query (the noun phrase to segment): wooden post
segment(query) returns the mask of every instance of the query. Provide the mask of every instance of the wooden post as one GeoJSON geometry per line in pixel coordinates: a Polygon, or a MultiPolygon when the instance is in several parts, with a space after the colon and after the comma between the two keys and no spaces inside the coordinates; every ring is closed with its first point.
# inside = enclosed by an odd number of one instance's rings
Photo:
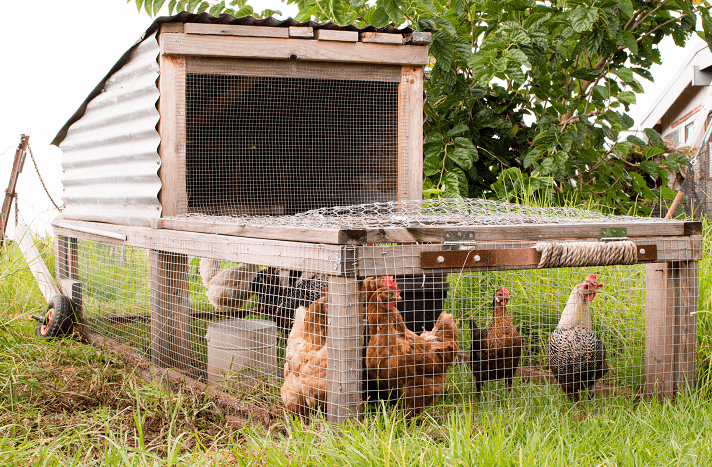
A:
{"type": "Polygon", "coordinates": [[[164,368],[173,368],[184,371],[192,368],[190,357],[190,323],[189,304],[188,259],[187,255],[162,251],[150,250],[149,257],[151,276],[150,305],[151,335],[151,358],[154,365],[164,368]]]}
{"type": "Polygon", "coordinates": [[[362,361],[362,340],[363,328],[361,308],[359,304],[359,292],[358,281],[355,277],[329,276],[329,289],[327,342],[326,404],[327,420],[332,423],[341,424],[352,418],[357,418],[361,415],[363,406],[361,389],[362,361]]]}
{"type": "Polygon", "coordinates": [[[423,66],[403,66],[399,88],[398,121],[398,200],[422,200],[423,165],[423,66]]]}
{"type": "MultiPolygon", "coordinates": [[[[159,87],[161,96],[159,100],[159,110],[160,114],[159,129],[161,140],[159,151],[161,162],[159,173],[162,185],[159,195],[162,209],[162,217],[170,217],[187,212],[186,175],[186,129],[185,74],[185,58],[161,55],[159,59],[160,65],[159,87]]],[[[161,41],[165,35],[161,35],[161,41]]]]}
{"type": "Polygon", "coordinates": [[[18,177],[22,170],[29,141],[29,135],[25,135],[23,134],[15,154],[9,182],[5,195],[0,216],[0,220],[2,229],[0,231],[0,246],[4,243],[6,229],[10,213],[10,209],[12,202],[16,195],[15,191],[18,177]]]}
{"type": "Polygon", "coordinates": [[[679,390],[694,388],[696,356],[695,352],[696,336],[696,317],[693,313],[697,311],[698,293],[696,260],[682,262],[654,263],[647,264],[646,297],[645,366],[645,392],[647,397],[672,398],[679,390]]]}

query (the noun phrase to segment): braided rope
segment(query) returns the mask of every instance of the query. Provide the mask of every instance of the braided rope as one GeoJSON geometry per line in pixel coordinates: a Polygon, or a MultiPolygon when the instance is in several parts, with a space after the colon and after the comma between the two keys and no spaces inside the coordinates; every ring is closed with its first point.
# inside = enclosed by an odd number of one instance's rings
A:
{"type": "Polygon", "coordinates": [[[636,245],[631,241],[618,241],[614,242],[582,242],[560,243],[538,242],[534,248],[541,253],[541,259],[537,268],[573,267],[584,266],[628,265],[637,263],[636,245]]]}

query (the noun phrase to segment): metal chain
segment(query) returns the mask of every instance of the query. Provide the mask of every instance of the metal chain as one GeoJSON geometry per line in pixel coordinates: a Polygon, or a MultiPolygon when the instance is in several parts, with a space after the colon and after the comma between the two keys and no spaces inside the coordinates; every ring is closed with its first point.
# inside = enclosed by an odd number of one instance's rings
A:
{"type": "Polygon", "coordinates": [[[40,181],[47,195],[54,206],[58,211],[62,210],[55,202],[51,196],[44,182],[33,154],[30,146],[28,142],[28,148],[31,158],[32,161],[37,173],[40,181]]]}

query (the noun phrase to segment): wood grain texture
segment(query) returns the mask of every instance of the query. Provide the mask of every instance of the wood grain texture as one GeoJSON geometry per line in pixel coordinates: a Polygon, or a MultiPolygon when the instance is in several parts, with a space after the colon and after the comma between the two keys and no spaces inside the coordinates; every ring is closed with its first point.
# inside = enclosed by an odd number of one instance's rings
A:
{"type": "Polygon", "coordinates": [[[656,397],[660,399],[673,397],[675,389],[675,370],[674,365],[675,345],[675,271],[670,263],[653,263],[647,265],[646,270],[645,371],[645,393],[647,397],[656,397]]]}
{"type": "Polygon", "coordinates": [[[314,37],[314,31],[312,27],[289,26],[289,37],[296,38],[310,39],[314,37]]]}
{"type": "Polygon", "coordinates": [[[202,23],[185,23],[185,34],[220,35],[245,36],[256,37],[289,38],[289,29],[281,27],[244,26],[238,25],[203,24],[202,23]]]}
{"type": "Polygon", "coordinates": [[[393,34],[373,32],[362,32],[361,35],[361,41],[368,43],[370,42],[375,43],[397,44],[399,45],[403,44],[403,36],[400,34],[393,34]]]}
{"type": "Polygon", "coordinates": [[[362,354],[363,322],[362,310],[360,306],[358,281],[353,277],[340,277],[330,276],[329,287],[327,346],[327,407],[327,420],[332,423],[341,424],[352,418],[359,418],[363,410],[362,395],[362,381],[361,381],[363,358],[362,354]]]}
{"type": "MultiPolygon", "coordinates": [[[[105,241],[142,248],[152,249],[218,259],[225,261],[242,262],[289,269],[302,270],[334,274],[341,274],[345,270],[342,246],[293,242],[179,231],[173,230],[156,230],[143,227],[127,226],[68,220],[62,220],[61,227],[55,227],[56,234],[97,241],[105,241]],[[71,229],[74,225],[79,229],[87,228],[109,232],[120,232],[126,236],[126,242],[120,242],[112,238],[71,229]]],[[[59,220],[55,219],[54,224],[59,220]]]]}
{"type": "Polygon", "coordinates": [[[423,68],[415,66],[404,66],[402,70],[399,92],[398,157],[398,200],[422,200],[423,166],[423,68]]]}
{"type": "MultiPolygon", "coordinates": [[[[408,275],[433,274],[512,269],[531,269],[536,267],[530,259],[524,256],[519,265],[514,265],[511,258],[499,265],[483,267],[433,268],[429,269],[421,267],[421,253],[443,250],[441,244],[408,244],[401,245],[367,246],[357,247],[358,277],[364,277],[387,274],[392,275],[408,275]]],[[[647,245],[657,245],[657,261],[675,261],[700,259],[701,253],[691,248],[693,241],[692,237],[663,237],[643,238],[630,238],[639,248],[647,245]]],[[[503,242],[504,236],[498,241],[482,242],[477,242],[477,250],[509,248],[503,242]]],[[[532,248],[537,241],[520,241],[508,246],[514,248],[532,248]]],[[[460,244],[460,249],[468,249],[467,244],[460,244]]],[[[596,241],[596,238],[584,238],[580,240],[596,241]]],[[[559,239],[541,239],[555,241],[559,239]]]]}
{"type": "Polygon", "coordinates": [[[698,261],[687,261],[685,262],[673,263],[678,277],[676,298],[677,302],[675,346],[676,391],[693,391],[695,387],[697,325],[696,314],[698,310],[698,298],[699,294],[698,279],[698,261]]]}
{"type": "MultiPolygon", "coordinates": [[[[161,166],[159,170],[159,176],[162,186],[158,196],[162,207],[162,216],[173,216],[186,212],[187,202],[185,171],[186,144],[185,139],[185,58],[160,55],[159,60],[160,71],[159,82],[160,97],[158,106],[160,115],[158,128],[161,141],[159,148],[159,155],[161,159],[161,166]]],[[[184,34],[169,34],[161,36],[161,42],[165,41],[165,37],[179,36],[184,34]]]]}
{"type": "Polygon", "coordinates": [[[314,31],[314,39],[325,41],[357,42],[359,36],[357,31],[344,31],[334,30],[321,29],[314,31]]]}
{"type": "Polygon", "coordinates": [[[28,266],[45,300],[48,301],[54,296],[60,294],[60,291],[38,250],[29,228],[20,221],[15,227],[15,239],[28,266]]]}
{"type": "Polygon", "coordinates": [[[194,367],[190,357],[190,317],[189,310],[188,255],[170,252],[150,250],[149,257],[151,279],[150,296],[151,347],[151,357],[153,364],[165,368],[173,368],[183,371],[188,371],[194,367]]]}
{"type": "Polygon", "coordinates": [[[428,48],[424,46],[408,46],[357,42],[351,43],[328,41],[319,41],[295,39],[225,36],[211,36],[192,34],[166,34],[161,37],[161,55],[183,55],[188,56],[287,59],[294,58],[302,60],[413,65],[424,65],[428,63],[428,48]]]}

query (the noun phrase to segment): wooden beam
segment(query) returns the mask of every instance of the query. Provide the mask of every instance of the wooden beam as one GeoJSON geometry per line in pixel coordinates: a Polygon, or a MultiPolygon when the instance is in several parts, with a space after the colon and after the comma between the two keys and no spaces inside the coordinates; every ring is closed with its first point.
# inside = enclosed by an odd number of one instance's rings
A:
{"type": "Polygon", "coordinates": [[[415,31],[409,34],[404,37],[404,41],[406,44],[421,45],[429,45],[432,41],[432,33],[428,32],[420,31],[415,31]]]}
{"type": "Polygon", "coordinates": [[[428,48],[424,46],[407,46],[388,44],[379,44],[358,42],[354,43],[303,40],[290,37],[290,39],[228,36],[211,36],[191,34],[166,34],[161,37],[161,55],[220,57],[231,57],[319,61],[396,64],[407,65],[426,65],[428,61],[428,48]]]}
{"type": "MultiPolygon", "coordinates": [[[[159,151],[161,162],[159,173],[162,185],[159,195],[159,200],[162,207],[161,215],[166,218],[187,212],[186,171],[185,74],[185,58],[162,55],[159,58],[160,69],[159,84],[160,96],[158,105],[160,114],[159,129],[161,140],[159,151]]],[[[183,34],[168,34],[160,36],[162,43],[166,37],[180,36],[185,37],[196,37],[183,34]]]]}
{"type": "Polygon", "coordinates": [[[209,257],[227,261],[240,262],[298,270],[307,270],[331,274],[343,274],[347,269],[343,264],[347,246],[316,244],[230,236],[168,230],[156,230],[144,227],[126,226],[60,219],[55,219],[52,224],[61,225],[54,229],[56,234],[97,241],[113,242],[129,246],[166,251],[202,257],[209,257]],[[127,239],[124,243],[111,238],[87,233],[72,229],[73,225],[80,229],[85,227],[125,234],[127,239]]]}
{"type": "Polygon", "coordinates": [[[213,24],[193,23],[185,23],[185,34],[215,35],[244,36],[257,37],[289,38],[289,29],[285,27],[273,27],[251,26],[213,24]]]}
{"type": "Polygon", "coordinates": [[[362,392],[362,360],[363,318],[360,303],[358,282],[355,277],[343,277],[329,276],[329,286],[327,352],[327,367],[326,378],[327,402],[326,406],[327,420],[332,423],[341,424],[352,418],[358,418],[363,411],[362,392]]]}
{"type": "Polygon", "coordinates": [[[422,200],[423,171],[423,68],[418,66],[403,66],[399,88],[398,119],[398,200],[422,200]]]}
{"type": "Polygon", "coordinates": [[[60,291],[47,267],[44,262],[36,246],[29,228],[19,221],[15,228],[15,240],[18,244],[25,259],[45,300],[48,301],[54,296],[60,294],[60,291]]]}
{"type": "Polygon", "coordinates": [[[188,265],[189,263],[187,255],[170,252],[150,250],[149,257],[151,280],[150,299],[151,343],[151,358],[154,365],[164,368],[173,368],[183,371],[188,371],[194,367],[190,354],[190,329],[188,265]]]}
{"type": "Polygon", "coordinates": [[[675,388],[675,373],[674,368],[675,346],[675,299],[674,295],[675,287],[675,272],[671,267],[671,263],[653,263],[646,266],[646,307],[645,338],[645,394],[649,397],[654,396],[660,399],[673,397],[675,388]]]}
{"type": "MultiPolygon", "coordinates": [[[[385,274],[394,275],[412,275],[486,271],[512,269],[533,269],[537,266],[525,256],[516,266],[510,261],[505,261],[498,265],[444,268],[423,268],[421,262],[421,254],[425,252],[441,251],[444,246],[440,244],[427,244],[423,245],[399,245],[365,246],[357,247],[358,277],[365,277],[385,274]]],[[[701,250],[693,247],[696,240],[692,237],[660,237],[656,238],[630,238],[640,248],[644,249],[646,245],[655,245],[657,250],[657,261],[689,261],[701,259],[701,250]]],[[[525,241],[513,242],[508,245],[501,240],[488,242],[478,242],[476,248],[480,250],[490,250],[508,248],[530,248],[536,245],[536,241],[525,241]]],[[[463,243],[460,248],[464,250],[469,247],[463,243]]],[[[596,239],[581,239],[595,241],[596,239]]]]}
{"type": "Polygon", "coordinates": [[[314,39],[325,41],[357,42],[358,42],[359,33],[356,31],[346,31],[336,30],[321,29],[314,31],[314,39]]]}
{"type": "Polygon", "coordinates": [[[10,210],[12,203],[16,196],[16,186],[18,177],[22,170],[26,156],[26,153],[29,142],[29,135],[22,134],[20,142],[16,150],[10,175],[8,186],[6,190],[2,207],[0,214],[0,245],[4,244],[5,233],[10,215],[10,210]]]}
{"type": "Polygon", "coordinates": [[[202,219],[181,218],[177,219],[156,219],[156,229],[165,229],[244,237],[306,242],[311,243],[337,244],[348,245],[362,245],[366,243],[366,230],[358,230],[306,228],[283,226],[255,226],[241,225],[234,223],[224,223],[202,219]]]}
{"type": "Polygon", "coordinates": [[[395,44],[402,45],[403,43],[403,36],[399,34],[381,33],[375,32],[362,32],[361,35],[361,41],[363,42],[395,44]]]}

